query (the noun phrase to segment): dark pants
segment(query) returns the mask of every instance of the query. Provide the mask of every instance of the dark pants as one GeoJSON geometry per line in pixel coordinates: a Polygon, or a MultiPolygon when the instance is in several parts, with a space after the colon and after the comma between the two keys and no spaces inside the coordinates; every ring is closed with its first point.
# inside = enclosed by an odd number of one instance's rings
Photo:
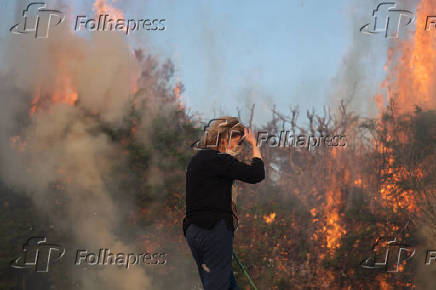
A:
{"type": "Polygon", "coordinates": [[[204,290],[238,290],[235,278],[233,274],[232,267],[233,236],[233,232],[227,228],[225,221],[222,219],[215,225],[213,229],[209,230],[204,229],[192,224],[186,229],[186,239],[191,250],[198,267],[198,271],[204,288],[204,290]]]}

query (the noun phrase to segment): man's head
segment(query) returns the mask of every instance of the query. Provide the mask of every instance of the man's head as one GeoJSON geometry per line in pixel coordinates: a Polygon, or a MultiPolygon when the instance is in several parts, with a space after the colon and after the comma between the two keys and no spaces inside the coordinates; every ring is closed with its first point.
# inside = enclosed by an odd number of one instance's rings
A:
{"type": "Polygon", "coordinates": [[[209,125],[204,134],[201,140],[201,147],[204,149],[213,149],[233,155],[237,155],[242,149],[242,143],[244,139],[244,127],[239,121],[237,117],[224,116],[219,118],[214,119],[209,125]]]}

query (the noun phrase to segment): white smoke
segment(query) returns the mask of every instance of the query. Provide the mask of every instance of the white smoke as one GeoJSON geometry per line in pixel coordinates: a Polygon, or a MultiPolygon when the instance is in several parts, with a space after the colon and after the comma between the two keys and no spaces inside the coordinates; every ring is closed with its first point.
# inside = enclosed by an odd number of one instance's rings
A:
{"type": "MultiPolygon", "coordinates": [[[[93,33],[88,40],[74,34],[67,18],[64,23],[51,30],[48,39],[36,39],[30,35],[10,35],[6,38],[0,90],[2,105],[0,141],[1,178],[9,184],[26,192],[41,211],[50,216],[55,204],[48,194],[55,183],[64,185],[62,201],[67,209],[62,219],[53,220],[55,228],[64,231],[70,230],[74,245],[93,250],[104,247],[118,253],[136,252],[135,245],[120,240],[116,234],[119,218],[122,214],[111,196],[106,180],[111,178],[111,171],[114,166],[125,166],[126,161],[121,149],[97,128],[102,123],[118,126],[122,123],[127,111],[127,106],[132,93],[132,85],[139,72],[137,62],[122,33],[93,33]],[[69,93],[65,86],[77,91],[78,103],[74,106],[63,101],[52,101],[54,92],[69,93]],[[40,94],[35,113],[30,113],[31,103],[37,91],[40,94]],[[62,83],[66,75],[68,84],[62,83]]],[[[83,289],[151,289],[151,280],[141,267],[132,267],[128,270],[114,266],[106,266],[95,275],[84,271],[75,273],[83,289]]]]}

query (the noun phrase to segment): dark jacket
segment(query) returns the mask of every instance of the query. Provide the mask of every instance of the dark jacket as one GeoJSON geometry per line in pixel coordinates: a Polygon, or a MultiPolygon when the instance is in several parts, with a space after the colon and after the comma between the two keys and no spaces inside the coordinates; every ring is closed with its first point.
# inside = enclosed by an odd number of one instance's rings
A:
{"type": "Polygon", "coordinates": [[[229,154],[224,153],[211,149],[204,149],[198,151],[192,158],[187,168],[186,175],[186,216],[183,221],[183,229],[185,237],[186,235],[186,230],[191,223],[203,228],[208,229],[212,228],[216,222],[223,218],[226,222],[228,229],[233,230],[232,211],[232,184],[235,179],[254,184],[262,181],[265,177],[264,163],[261,159],[256,157],[252,158],[250,165],[240,161],[229,154]]]}

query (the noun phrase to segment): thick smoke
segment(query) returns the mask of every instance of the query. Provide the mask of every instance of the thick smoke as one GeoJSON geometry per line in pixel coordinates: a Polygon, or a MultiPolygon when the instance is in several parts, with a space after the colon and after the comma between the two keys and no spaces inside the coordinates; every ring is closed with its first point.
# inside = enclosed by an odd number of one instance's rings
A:
{"type": "MultiPolygon", "coordinates": [[[[121,212],[111,195],[108,181],[117,177],[111,176],[112,168],[127,166],[122,150],[99,129],[101,124],[117,126],[122,123],[128,109],[127,105],[132,93],[132,85],[139,72],[137,62],[122,33],[93,33],[83,38],[73,33],[69,25],[70,19],[66,19],[64,24],[52,29],[47,39],[37,40],[30,35],[8,35],[5,44],[6,50],[0,84],[2,102],[0,143],[1,177],[8,184],[28,194],[41,212],[50,216],[55,228],[61,231],[69,231],[73,241],[73,251],[77,246],[94,251],[104,247],[116,253],[137,253],[137,248],[126,239],[122,241],[117,237],[120,216],[125,213],[121,212]],[[62,197],[54,202],[50,193],[54,185],[63,185],[62,197]],[[65,210],[60,218],[54,214],[56,203],[64,203],[65,210]],[[75,101],[74,94],[80,97],[75,101]],[[32,103],[35,109],[31,113],[32,103]]],[[[144,268],[136,266],[127,270],[114,266],[108,266],[93,274],[83,271],[75,273],[82,289],[151,289],[151,279],[145,275],[144,268]]]]}

